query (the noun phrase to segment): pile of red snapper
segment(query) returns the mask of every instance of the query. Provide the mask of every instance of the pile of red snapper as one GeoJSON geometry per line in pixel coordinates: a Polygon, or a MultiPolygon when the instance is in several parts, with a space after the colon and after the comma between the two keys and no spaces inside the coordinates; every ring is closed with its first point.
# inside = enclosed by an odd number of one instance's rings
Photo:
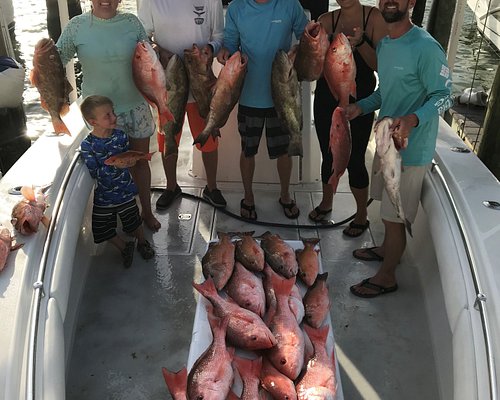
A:
{"type": "Polygon", "coordinates": [[[225,233],[219,232],[219,241],[210,243],[208,250],[202,259],[202,270],[206,280],[202,283],[193,282],[193,286],[208,300],[207,314],[213,337],[212,343],[197,360],[189,372],[184,368],[175,373],[163,368],[163,374],[170,393],[175,400],[196,399],[263,399],[269,396],[275,399],[289,399],[334,398],[337,389],[333,349],[328,351],[326,345],[329,329],[326,321],[330,307],[327,280],[327,273],[319,274],[319,251],[316,247],[320,239],[303,239],[304,248],[295,250],[277,235],[267,232],[260,236],[260,244],[251,232],[225,233]],[[241,393],[233,393],[234,373],[239,373],[243,385],[241,393]]]}

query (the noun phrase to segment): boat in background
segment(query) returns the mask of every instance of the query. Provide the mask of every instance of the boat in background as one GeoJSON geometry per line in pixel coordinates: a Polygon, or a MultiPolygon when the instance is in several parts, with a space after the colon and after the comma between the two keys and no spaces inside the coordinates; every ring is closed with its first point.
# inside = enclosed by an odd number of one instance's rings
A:
{"type": "Polygon", "coordinates": [[[490,42],[494,45],[497,51],[500,51],[500,0],[467,0],[467,3],[470,9],[474,12],[478,31],[490,42]]]}

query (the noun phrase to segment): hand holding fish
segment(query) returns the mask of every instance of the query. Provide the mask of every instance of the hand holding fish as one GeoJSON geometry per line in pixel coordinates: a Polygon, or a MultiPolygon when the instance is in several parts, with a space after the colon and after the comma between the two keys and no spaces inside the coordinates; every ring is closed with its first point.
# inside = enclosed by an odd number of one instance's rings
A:
{"type": "Polygon", "coordinates": [[[213,52],[213,48],[211,45],[207,44],[202,48],[202,53],[203,53],[207,56],[209,60],[213,60],[214,56],[213,52]]]}
{"type": "Polygon", "coordinates": [[[166,68],[170,59],[173,55],[174,53],[170,52],[170,51],[161,47],[156,43],[152,43],[152,46],[155,51],[156,52],[161,64],[164,69],[166,68]]]}
{"type": "Polygon", "coordinates": [[[344,107],[345,114],[346,118],[350,121],[362,114],[362,110],[357,103],[351,103],[344,107]]]}
{"type": "Polygon", "coordinates": [[[393,119],[393,123],[390,127],[396,148],[398,150],[406,148],[408,142],[408,138],[412,129],[418,125],[418,117],[414,114],[410,114],[402,117],[397,117],[393,119]]]}
{"type": "Polygon", "coordinates": [[[348,35],[347,37],[350,43],[352,48],[358,47],[362,45],[365,39],[364,38],[364,31],[361,27],[356,27],[352,29],[354,33],[352,36],[348,35]]]}
{"type": "Polygon", "coordinates": [[[225,65],[226,61],[230,58],[230,51],[226,48],[224,47],[218,52],[217,57],[218,62],[222,64],[223,65],[225,65]]]}

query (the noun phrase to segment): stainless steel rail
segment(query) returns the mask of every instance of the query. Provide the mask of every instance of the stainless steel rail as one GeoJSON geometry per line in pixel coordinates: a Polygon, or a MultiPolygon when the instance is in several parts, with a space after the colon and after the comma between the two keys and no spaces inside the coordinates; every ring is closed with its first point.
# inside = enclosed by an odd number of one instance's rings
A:
{"type": "Polygon", "coordinates": [[[438,164],[434,161],[431,171],[437,174],[441,182],[450,205],[461,235],[476,293],[476,299],[474,304],[474,308],[479,311],[482,323],[488,369],[490,400],[498,400],[498,388],[496,380],[496,369],[495,360],[493,354],[490,329],[490,326],[486,312],[487,298],[483,292],[481,283],[478,276],[477,263],[471,251],[471,242],[466,230],[465,225],[457,210],[457,206],[452,193],[438,164]]]}
{"type": "Polygon", "coordinates": [[[70,179],[80,157],[79,151],[76,152],[64,176],[54,204],[52,206],[52,214],[43,248],[37,280],[33,283],[34,293],[32,304],[32,308],[33,312],[30,320],[28,350],[27,375],[27,383],[26,400],[35,400],[36,396],[36,364],[39,322],[41,301],[45,295],[44,288],[44,282],[47,265],[47,260],[51,246],[55,227],[58,225],[61,205],[70,179]]]}

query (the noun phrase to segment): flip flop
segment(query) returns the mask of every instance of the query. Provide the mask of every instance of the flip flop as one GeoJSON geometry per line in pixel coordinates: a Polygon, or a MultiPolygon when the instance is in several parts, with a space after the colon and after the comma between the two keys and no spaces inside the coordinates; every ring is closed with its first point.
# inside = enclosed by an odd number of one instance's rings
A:
{"type": "Polygon", "coordinates": [[[354,250],[352,254],[354,258],[364,261],[382,261],[385,259],[373,250],[379,248],[376,246],[373,247],[367,248],[362,248],[354,250]],[[361,253],[366,253],[367,255],[365,256],[358,254],[361,253]]]}
{"type": "Polygon", "coordinates": [[[332,212],[332,211],[331,207],[329,210],[323,210],[318,207],[320,206],[318,206],[314,208],[314,210],[310,212],[308,216],[310,220],[314,221],[315,222],[320,222],[325,220],[325,216],[330,213],[332,212]],[[313,212],[315,213],[315,216],[312,216],[313,212]]]}
{"type": "Polygon", "coordinates": [[[279,203],[282,207],[284,211],[285,216],[290,219],[297,219],[300,214],[300,210],[298,209],[294,200],[290,200],[292,201],[289,203],[283,203],[280,197],[279,202],[279,203]],[[295,213],[293,210],[295,206],[295,213]]]}
{"type": "Polygon", "coordinates": [[[353,221],[343,230],[343,234],[349,237],[353,237],[353,238],[361,236],[364,232],[369,227],[370,223],[367,219],[366,224],[358,224],[353,222],[353,221]],[[352,233],[352,232],[351,230],[355,230],[358,232],[352,233]]]}
{"type": "Polygon", "coordinates": [[[350,289],[351,293],[358,297],[367,298],[371,298],[390,293],[394,292],[398,289],[398,285],[396,283],[394,286],[386,287],[370,282],[370,278],[368,278],[363,280],[360,284],[351,286],[350,289]],[[377,291],[373,293],[362,293],[357,290],[360,286],[361,287],[369,289],[377,291]]]}
{"type": "Polygon", "coordinates": [[[241,207],[240,213],[241,217],[248,220],[252,220],[253,221],[257,219],[256,208],[255,210],[255,205],[248,205],[244,202],[243,198],[240,203],[240,209],[241,207]],[[247,212],[248,217],[243,216],[243,212],[247,212]]]}

